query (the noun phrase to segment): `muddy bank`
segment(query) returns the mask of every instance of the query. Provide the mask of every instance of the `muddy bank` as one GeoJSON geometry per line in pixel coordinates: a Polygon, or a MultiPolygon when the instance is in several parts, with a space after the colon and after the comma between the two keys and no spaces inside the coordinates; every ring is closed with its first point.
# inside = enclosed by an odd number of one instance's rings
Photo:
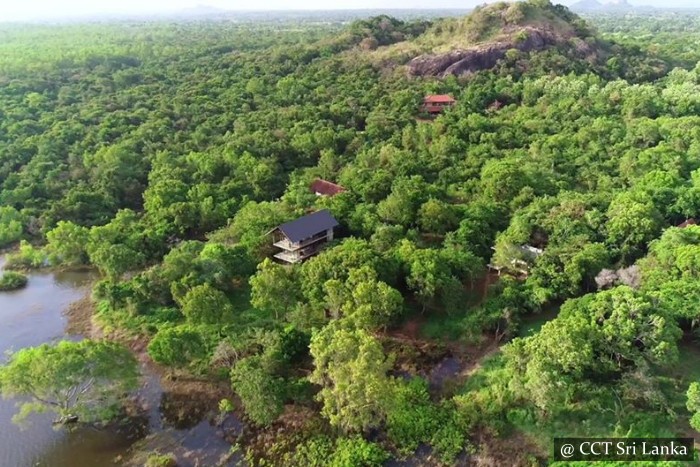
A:
{"type": "Polygon", "coordinates": [[[492,338],[484,338],[481,344],[468,345],[457,342],[444,344],[408,338],[401,332],[400,334],[381,336],[386,354],[393,354],[395,359],[393,372],[394,376],[407,379],[418,376],[427,380],[431,394],[437,399],[441,397],[449,397],[480,367],[482,360],[498,352],[500,347],[498,342],[494,342],[492,338]]]}
{"type": "Polygon", "coordinates": [[[95,307],[91,297],[90,291],[86,291],[85,295],[78,300],[70,304],[63,314],[67,320],[65,331],[67,334],[78,335],[94,338],[96,333],[95,326],[93,326],[92,319],[94,313],[95,307]]]}

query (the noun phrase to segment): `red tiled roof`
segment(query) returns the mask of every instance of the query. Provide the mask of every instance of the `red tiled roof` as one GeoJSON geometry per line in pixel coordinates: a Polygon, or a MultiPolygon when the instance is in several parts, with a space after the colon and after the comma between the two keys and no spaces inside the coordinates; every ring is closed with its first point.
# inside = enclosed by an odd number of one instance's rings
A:
{"type": "Polygon", "coordinates": [[[455,101],[451,96],[447,95],[427,95],[424,100],[425,103],[454,103],[455,101]]]}
{"type": "Polygon", "coordinates": [[[346,191],[347,190],[343,187],[334,183],[321,179],[316,179],[311,185],[311,190],[313,193],[317,193],[328,196],[333,196],[346,191]]]}
{"type": "Polygon", "coordinates": [[[682,223],[678,225],[678,228],[685,228],[692,225],[697,225],[697,221],[695,219],[691,218],[682,223]]]}

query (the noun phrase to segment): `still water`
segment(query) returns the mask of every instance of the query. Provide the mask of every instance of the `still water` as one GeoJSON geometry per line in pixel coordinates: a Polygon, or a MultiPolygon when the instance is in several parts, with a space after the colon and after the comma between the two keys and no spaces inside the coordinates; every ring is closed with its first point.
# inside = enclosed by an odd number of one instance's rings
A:
{"type": "MultiPolygon", "coordinates": [[[[147,420],[138,428],[131,427],[108,431],[86,428],[70,431],[52,428],[51,421],[55,418],[53,414],[32,415],[21,427],[12,422],[12,417],[16,412],[15,401],[0,399],[0,467],[90,467],[113,466],[117,457],[126,455],[131,444],[149,433],[160,432],[169,427],[160,407],[169,394],[163,392],[157,374],[145,364],[142,368],[145,384],[138,395],[151,407],[147,420]]],[[[66,334],[67,319],[63,314],[70,304],[84,297],[95,277],[90,272],[38,272],[30,274],[27,288],[17,291],[0,293],[0,362],[5,361],[5,352],[64,339],[79,339],[83,336],[66,334]]],[[[217,428],[204,419],[193,421],[190,426],[173,430],[189,449],[225,452],[230,446],[214,434],[217,428]]],[[[189,465],[188,461],[178,465],[189,465]]],[[[3,261],[0,257],[0,269],[3,261]]]]}

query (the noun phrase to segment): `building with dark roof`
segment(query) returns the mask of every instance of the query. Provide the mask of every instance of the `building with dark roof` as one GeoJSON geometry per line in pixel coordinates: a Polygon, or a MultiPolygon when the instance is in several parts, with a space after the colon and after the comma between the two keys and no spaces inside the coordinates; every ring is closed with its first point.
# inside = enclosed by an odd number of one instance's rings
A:
{"type": "Polygon", "coordinates": [[[448,95],[429,95],[424,98],[423,110],[428,113],[433,114],[437,114],[442,112],[445,108],[453,106],[456,102],[455,99],[448,95]]]}
{"type": "Polygon", "coordinates": [[[334,196],[341,193],[345,192],[347,190],[341,186],[323,179],[316,179],[311,185],[310,190],[318,196],[334,196]]]}
{"type": "Polygon", "coordinates": [[[281,225],[269,232],[273,235],[273,245],[281,250],[273,256],[279,260],[291,264],[299,263],[320,252],[325,244],[333,240],[334,228],[339,225],[337,221],[328,210],[321,210],[281,225]]]}

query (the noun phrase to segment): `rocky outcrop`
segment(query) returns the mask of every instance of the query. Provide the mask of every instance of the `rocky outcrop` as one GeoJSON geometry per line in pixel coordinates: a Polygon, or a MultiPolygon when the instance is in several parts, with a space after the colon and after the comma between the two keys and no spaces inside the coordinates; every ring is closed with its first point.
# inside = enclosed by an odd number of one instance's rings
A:
{"type": "Polygon", "coordinates": [[[413,76],[429,76],[444,77],[450,75],[466,75],[482,70],[493,68],[499,61],[505,57],[507,50],[516,49],[522,52],[540,51],[567,41],[568,39],[549,31],[532,28],[523,28],[516,34],[510,37],[518,37],[518,40],[510,40],[495,42],[466,49],[452,51],[444,54],[430,55],[422,55],[413,59],[408,66],[409,74],[413,76]]]}

